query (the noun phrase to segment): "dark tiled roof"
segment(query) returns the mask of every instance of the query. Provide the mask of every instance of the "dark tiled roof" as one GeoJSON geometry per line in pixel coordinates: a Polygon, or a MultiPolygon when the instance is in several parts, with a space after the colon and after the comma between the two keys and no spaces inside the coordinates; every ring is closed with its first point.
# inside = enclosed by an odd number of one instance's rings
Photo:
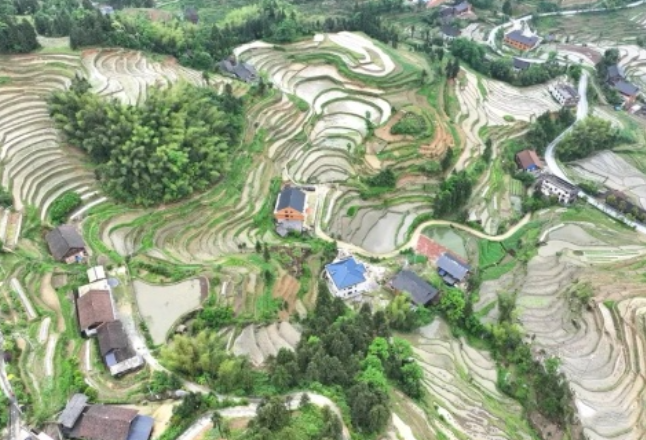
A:
{"type": "Polygon", "coordinates": [[[520,162],[521,169],[527,169],[534,165],[542,169],[542,164],[535,151],[533,150],[522,150],[516,154],[517,161],[520,162]]]}
{"type": "Polygon", "coordinates": [[[445,253],[441,255],[437,262],[437,267],[448,274],[453,278],[459,281],[463,280],[471,269],[469,265],[461,261],[446,251],[445,253]]]}
{"type": "Polygon", "coordinates": [[[127,440],[148,440],[151,434],[154,424],[154,419],[148,416],[138,415],[132,422],[129,434],[127,440]]]}
{"type": "Polygon", "coordinates": [[[129,434],[133,420],[137,417],[137,411],[132,409],[108,405],[90,405],[83,413],[80,420],[71,433],[69,437],[90,440],[128,440],[129,434]]]}
{"type": "Polygon", "coordinates": [[[610,78],[624,78],[625,74],[623,69],[622,69],[619,65],[616,64],[608,66],[607,71],[607,77],[610,78]]]}
{"type": "Polygon", "coordinates": [[[279,195],[279,200],[276,209],[278,211],[289,207],[299,212],[304,213],[305,209],[305,202],[306,196],[304,192],[298,188],[288,186],[283,189],[279,195]]]}
{"type": "Polygon", "coordinates": [[[438,293],[437,289],[413,272],[408,270],[401,270],[391,282],[391,286],[396,290],[409,293],[414,303],[418,305],[426,305],[436,297],[438,293]]]}
{"type": "Polygon", "coordinates": [[[520,70],[524,70],[528,69],[531,65],[531,63],[529,62],[516,57],[513,57],[513,67],[520,70]]]}
{"type": "Polygon", "coordinates": [[[225,71],[236,76],[241,79],[246,81],[250,80],[256,77],[257,73],[254,67],[246,63],[241,62],[233,63],[229,60],[224,60],[220,62],[220,67],[225,71]]]}
{"type": "Polygon", "coordinates": [[[111,322],[115,320],[115,316],[113,310],[110,291],[105,290],[91,290],[77,299],[77,308],[80,327],[84,330],[95,324],[111,322]]]}
{"type": "Polygon", "coordinates": [[[61,414],[58,419],[58,423],[62,425],[65,429],[72,429],[81,415],[86,406],[88,399],[88,397],[83,394],[74,394],[67,404],[64,410],[61,414]]]}
{"type": "Polygon", "coordinates": [[[515,30],[505,35],[505,38],[509,39],[528,46],[533,46],[539,41],[539,37],[533,36],[529,37],[524,35],[520,30],[515,30]]]}
{"type": "Polygon", "coordinates": [[[103,358],[111,352],[113,353],[117,362],[122,362],[135,356],[136,354],[129,345],[128,337],[123,328],[123,325],[121,321],[114,321],[101,325],[97,330],[97,334],[100,353],[103,358]]]}
{"type": "Polygon", "coordinates": [[[464,1],[454,6],[454,9],[456,14],[460,14],[466,12],[469,8],[470,4],[466,1],[464,1]]]}
{"type": "Polygon", "coordinates": [[[450,17],[451,17],[454,15],[455,11],[453,7],[443,7],[439,12],[439,16],[443,18],[450,17]]]}
{"type": "Polygon", "coordinates": [[[622,94],[630,96],[636,95],[639,91],[639,88],[634,85],[633,84],[626,81],[620,80],[615,83],[614,86],[615,89],[622,94]]]}
{"type": "Polygon", "coordinates": [[[452,37],[458,37],[461,33],[460,29],[457,27],[449,25],[444,25],[441,27],[441,31],[444,35],[452,37]]]}
{"type": "Polygon", "coordinates": [[[73,225],[61,225],[48,233],[46,239],[51,253],[55,259],[60,260],[66,257],[69,251],[73,249],[85,249],[85,244],[81,236],[73,225]]]}

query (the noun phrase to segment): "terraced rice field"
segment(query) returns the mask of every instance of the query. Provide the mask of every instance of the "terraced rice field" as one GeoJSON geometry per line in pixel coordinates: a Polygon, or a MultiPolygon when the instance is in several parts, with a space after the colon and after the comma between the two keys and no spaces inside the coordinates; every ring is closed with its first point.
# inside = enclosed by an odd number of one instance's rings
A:
{"type": "MultiPolygon", "coordinates": [[[[369,167],[359,151],[370,125],[378,127],[391,118],[391,104],[385,97],[385,86],[390,94],[414,85],[419,72],[409,70],[394,62],[384,49],[362,36],[344,33],[337,35],[317,35],[313,40],[276,48],[272,45],[257,41],[235,49],[237,56],[268,76],[275,90],[246,113],[250,134],[259,138],[266,147],[263,154],[233,164],[235,178],[186,204],[150,213],[111,208],[100,218],[102,240],[123,256],[140,248],[144,237],[154,244],[147,252],[155,257],[184,262],[210,261],[240,252],[241,246],[251,249],[257,240],[270,243],[275,239],[253,219],[271,201],[266,200],[271,180],[276,177],[301,183],[334,183],[326,198],[319,195],[318,212],[326,219],[322,229],[358,244],[372,242],[375,250],[390,250],[403,242],[407,229],[417,214],[429,212],[430,200],[422,183],[406,186],[405,198],[394,197],[387,206],[380,206],[381,202],[363,203],[350,227],[331,223],[329,219],[338,217],[335,211],[354,202],[357,194],[342,183],[369,167]],[[308,103],[307,111],[298,108],[294,102],[308,103]]],[[[137,97],[137,87],[124,84],[122,88],[137,97]]],[[[114,86],[106,85],[105,90],[117,90],[114,86]]],[[[139,58],[133,54],[132,63],[139,58]]]]}
{"type": "Polygon", "coordinates": [[[268,356],[275,356],[281,348],[293,350],[299,342],[301,334],[293,325],[286,321],[275,323],[262,327],[252,325],[245,327],[233,343],[232,350],[233,354],[248,356],[250,360],[254,365],[258,366],[262,365],[268,356]]]}
{"type": "Polygon", "coordinates": [[[643,208],[646,208],[646,175],[615,153],[610,151],[603,151],[583,160],[576,162],[572,168],[584,179],[598,182],[613,190],[617,190],[622,192],[628,196],[643,208]]]}
{"type": "Polygon", "coordinates": [[[448,439],[468,438],[475,440],[531,440],[530,430],[523,418],[522,408],[514,401],[501,394],[496,387],[497,375],[495,362],[484,352],[471,347],[463,340],[454,339],[448,327],[443,321],[436,319],[432,324],[420,330],[420,334],[414,338],[415,353],[424,371],[424,385],[432,397],[435,408],[440,417],[429,417],[428,421],[436,432],[440,432],[448,439]]]}
{"type": "Polygon", "coordinates": [[[208,289],[205,285],[205,280],[198,278],[171,285],[152,285],[139,280],[133,282],[138,309],[145,321],[155,344],[163,344],[169,331],[183,315],[198,308],[206,295],[208,289]]]}
{"type": "MultiPolygon", "coordinates": [[[[77,217],[88,209],[106,200],[97,189],[93,172],[83,161],[81,154],[61,145],[60,137],[48,115],[46,98],[53,90],[66,88],[75,74],[87,74],[96,91],[105,96],[114,97],[129,103],[137,103],[145,99],[147,87],[165,85],[181,79],[197,83],[205,82],[199,72],[184,68],[172,62],[152,62],[139,52],[119,50],[91,50],[80,55],[59,53],[0,57],[0,76],[11,79],[0,87],[0,98],[2,105],[0,112],[0,159],[3,163],[2,186],[11,188],[17,211],[21,211],[26,204],[39,207],[41,219],[45,219],[52,202],[64,192],[74,191],[80,194],[85,205],[73,216],[77,217]]],[[[227,80],[215,77],[211,84],[221,89],[227,80]]],[[[11,244],[17,237],[1,234],[5,243],[11,244]]],[[[4,232],[4,222],[4,218],[0,222],[0,232],[4,232]]],[[[8,225],[12,227],[17,223],[11,220],[8,225]]]]}
{"type": "Polygon", "coordinates": [[[617,44],[633,42],[636,37],[643,35],[646,30],[646,5],[633,8],[609,12],[556,17],[544,17],[539,20],[538,30],[545,33],[551,32],[564,41],[566,36],[570,37],[570,42],[585,43],[598,43],[603,41],[617,44]]]}
{"type": "Polygon", "coordinates": [[[643,438],[646,434],[644,375],[646,368],[644,353],[646,346],[641,328],[646,307],[645,288],[642,283],[630,281],[635,272],[627,265],[585,269],[573,265],[556,256],[547,257],[537,256],[529,262],[527,275],[518,295],[521,322],[529,334],[534,335],[537,349],[543,349],[550,355],[559,355],[562,361],[561,368],[568,378],[574,394],[579,417],[584,427],[586,438],[597,440],[635,440],[643,438]],[[593,288],[594,298],[589,308],[576,308],[566,291],[576,278],[578,285],[589,284],[593,288]]]}

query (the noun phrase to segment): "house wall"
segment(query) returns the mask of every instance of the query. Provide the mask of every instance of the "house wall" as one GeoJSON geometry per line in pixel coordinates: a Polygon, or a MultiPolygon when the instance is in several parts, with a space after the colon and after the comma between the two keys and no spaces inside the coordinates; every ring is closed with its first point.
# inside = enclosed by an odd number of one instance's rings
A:
{"type": "Polygon", "coordinates": [[[572,97],[568,95],[567,96],[563,94],[561,88],[550,84],[549,90],[551,95],[560,105],[565,106],[575,106],[579,99],[572,97]]]}
{"type": "Polygon", "coordinates": [[[522,51],[526,51],[532,48],[532,46],[529,46],[516,41],[506,37],[505,36],[504,41],[506,44],[522,51]]]}
{"type": "Polygon", "coordinates": [[[280,220],[295,220],[304,221],[306,216],[302,213],[292,208],[285,208],[275,212],[274,215],[275,219],[280,220]]]}
{"type": "Polygon", "coordinates": [[[344,299],[351,298],[368,291],[368,283],[366,282],[360,283],[345,289],[337,289],[336,285],[329,278],[328,286],[331,293],[335,296],[344,299]]]}
{"type": "Polygon", "coordinates": [[[556,196],[560,203],[568,204],[576,199],[576,195],[571,193],[571,192],[555,185],[547,181],[543,181],[541,185],[541,192],[546,196],[556,196]]]}
{"type": "Polygon", "coordinates": [[[82,258],[86,257],[85,256],[85,249],[81,248],[77,248],[75,249],[71,249],[66,255],[63,259],[63,263],[64,262],[68,264],[75,263],[76,261],[76,257],[79,256],[82,258]]]}

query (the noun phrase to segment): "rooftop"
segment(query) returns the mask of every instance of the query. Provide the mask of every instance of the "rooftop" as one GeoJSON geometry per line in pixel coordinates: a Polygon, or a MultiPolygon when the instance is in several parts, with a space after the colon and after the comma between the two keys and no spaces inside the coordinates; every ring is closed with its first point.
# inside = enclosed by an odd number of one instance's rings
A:
{"type": "Polygon", "coordinates": [[[520,165],[524,170],[534,166],[541,168],[543,166],[535,151],[527,149],[521,151],[516,154],[517,161],[520,162],[520,165]]]}
{"type": "Polygon", "coordinates": [[[100,352],[102,357],[105,357],[112,352],[113,352],[116,362],[121,362],[136,355],[130,346],[126,332],[125,332],[121,321],[113,321],[102,324],[97,330],[97,334],[100,352]]]}
{"type": "Polygon", "coordinates": [[[628,82],[623,80],[619,80],[614,84],[614,88],[619,92],[624,95],[631,96],[635,95],[639,92],[639,88],[631,83],[628,82]]]}
{"type": "Polygon", "coordinates": [[[93,325],[99,323],[104,323],[114,321],[115,319],[110,290],[91,290],[87,293],[77,299],[77,308],[80,326],[83,331],[93,325]]]}
{"type": "Polygon", "coordinates": [[[85,249],[85,244],[83,239],[74,226],[70,225],[60,225],[45,236],[50,250],[55,259],[62,260],[71,249],[85,249]]]}
{"type": "Polygon", "coordinates": [[[559,83],[557,86],[562,94],[566,97],[569,98],[575,98],[579,96],[578,92],[571,86],[568,84],[563,83],[559,83]]]}
{"type": "Polygon", "coordinates": [[[83,413],[79,421],[70,435],[70,437],[89,440],[128,440],[131,424],[137,416],[137,411],[132,409],[109,405],[90,405],[83,413]]]}
{"type": "Polygon", "coordinates": [[[291,208],[299,212],[304,213],[305,211],[305,205],[306,195],[301,189],[296,187],[286,186],[280,193],[278,199],[276,207],[276,212],[286,208],[291,208]]]}
{"type": "Polygon", "coordinates": [[[543,174],[540,178],[541,183],[544,182],[548,182],[560,188],[573,194],[578,194],[580,191],[580,189],[574,185],[554,175],[550,174],[543,174]]]}
{"type": "Polygon", "coordinates": [[[326,270],[335,285],[338,289],[345,289],[356,285],[366,281],[365,274],[366,270],[364,265],[356,261],[353,256],[349,258],[335,262],[326,265],[326,270]]]}
{"type": "Polygon", "coordinates": [[[447,273],[452,277],[459,281],[463,280],[471,269],[469,265],[463,262],[451,254],[446,252],[441,255],[436,264],[438,268],[447,273]]]}
{"type": "Polygon", "coordinates": [[[439,292],[437,289],[413,272],[408,270],[401,270],[391,282],[391,286],[398,291],[409,293],[414,303],[418,305],[426,305],[436,297],[439,292]]]}
{"type": "Polygon", "coordinates": [[[72,429],[76,423],[84,409],[88,401],[88,397],[83,394],[74,394],[70,400],[67,403],[65,408],[61,414],[58,419],[58,423],[62,425],[65,429],[72,429]]]}
{"type": "Polygon", "coordinates": [[[94,283],[95,281],[102,280],[106,278],[105,271],[103,266],[94,266],[87,270],[87,275],[90,282],[90,283],[94,283]]]}
{"type": "Polygon", "coordinates": [[[531,63],[517,57],[513,57],[513,67],[520,70],[524,70],[528,69],[531,65],[531,63]]]}
{"type": "Polygon", "coordinates": [[[515,30],[505,35],[505,38],[519,43],[528,46],[533,47],[538,43],[539,39],[537,36],[530,36],[524,35],[521,30],[515,30]]]}
{"type": "Polygon", "coordinates": [[[444,35],[452,37],[458,37],[461,33],[460,29],[458,27],[450,25],[445,25],[441,26],[441,31],[444,35]]]}
{"type": "Polygon", "coordinates": [[[254,67],[247,63],[241,62],[236,62],[228,59],[220,62],[220,67],[225,71],[236,76],[244,81],[248,81],[256,77],[257,73],[254,67]]]}

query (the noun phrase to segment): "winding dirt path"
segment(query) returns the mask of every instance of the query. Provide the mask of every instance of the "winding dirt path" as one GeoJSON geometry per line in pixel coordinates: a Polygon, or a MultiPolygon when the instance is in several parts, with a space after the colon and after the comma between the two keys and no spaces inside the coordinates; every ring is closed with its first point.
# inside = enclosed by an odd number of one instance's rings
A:
{"type": "MultiPolygon", "coordinates": [[[[375,258],[391,258],[399,255],[400,251],[406,249],[415,247],[418,240],[424,229],[429,226],[447,226],[464,231],[476,237],[499,242],[509,238],[529,222],[531,215],[527,214],[517,223],[503,234],[492,236],[459,223],[443,220],[430,220],[422,223],[417,227],[408,241],[394,250],[386,253],[377,253],[367,251],[361,247],[353,244],[334,239],[328,235],[321,229],[320,222],[317,220],[315,227],[315,233],[317,237],[327,241],[336,241],[337,247],[352,252],[358,253],[375,258]]],[[[320,219],[321,214],[320,210],[316,219],[320,219]]]]}

